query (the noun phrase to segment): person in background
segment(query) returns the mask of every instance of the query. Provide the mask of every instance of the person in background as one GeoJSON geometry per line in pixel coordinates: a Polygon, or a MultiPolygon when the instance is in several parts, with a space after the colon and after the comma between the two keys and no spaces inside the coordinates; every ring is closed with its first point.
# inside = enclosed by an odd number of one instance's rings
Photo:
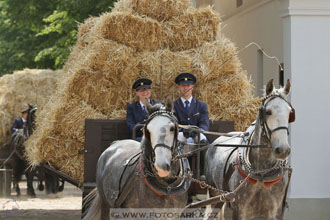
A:
{"type": "MultiPolygon", "coordinates": [[[[197,80],[193,74],[189,73],[181,73],[175,78],[175,82],[177,85],[178,90],[180,94],[180,98],[174,102],[174,114],[177,118],[180,125],[193,125],[198,127],[206,131],[209,129],[209,123],[208,108],[206,103],[195,99],[192,95],[195,84],[197,80]]],[[[183,142],[190,143],[195,143],[195,141],[197,134],[196,132],[189,130],[182,129],[178,135],[178,140],[183,142]]],[[[200,141],[205,144],[208,143],[207,139],[204,134],[200,133],[200,141]]]]}
{"type": "Polygon", "coordinates": [[[25,109],[21,111],[22,115],[20,118],[15,119],[14,123],[13,124],[11,130],[13,134],[16,130],[23,129],[25,124],[27,120],[28,113],[28,109],[25,109]]]}
{"type": "MultiPolygon", "coordinates": [[[[139,124],[143,124],[144,120],[148,117],[145,104],[146,100],[152,105],[156,103],[157,102],[151,99],[150,100],[151,92],[151,86],[152,82],[150,79],[144,78],[138,78],[134,83],[132,87],[133,91],[134,89],[137,97],[138,97],[138,101],[132,103],[127,106],[126,121],[128,127],[130,132],[133,133],[133,128],[139,124]]],[[[137,141],[141,141],[143,135],[142,131],[139,129],[137,130],[136,131],[136,139],[137,141]]]]}

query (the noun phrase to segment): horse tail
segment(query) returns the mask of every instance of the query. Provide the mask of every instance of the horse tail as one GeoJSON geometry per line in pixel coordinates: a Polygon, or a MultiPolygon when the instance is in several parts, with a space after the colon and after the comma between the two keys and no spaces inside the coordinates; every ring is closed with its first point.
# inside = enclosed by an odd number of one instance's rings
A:
{"type": "Polygon", "coordinates": [[[83,200],[83,209],[85,209],[84,213],[83,211],[83,216],[82,220],[94,220],[101,219],[101,199],[97,190],[97,188],[96,188],[90,192],[83,200]]]}

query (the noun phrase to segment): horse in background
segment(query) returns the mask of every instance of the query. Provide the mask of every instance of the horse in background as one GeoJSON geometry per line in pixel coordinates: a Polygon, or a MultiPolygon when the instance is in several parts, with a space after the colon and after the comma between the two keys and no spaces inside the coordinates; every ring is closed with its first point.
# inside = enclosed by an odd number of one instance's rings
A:
{"type": "Polygon", "coordinates": [[[109,219],[109,211],[114,208],[184,208],[187,202],[188,196],[187,191],[190,185],[190,179],[183,177],[187,176],[190,169],[188,159],[184,159],[174,160],[175,157],[183,152],[183,148],[179,148],[177,144],[178,126],[177,120],[171,111],[172,109],[172,103],[168,101],[165,108],[162,104],[157,104],[150,106],[147,102],[147,112],[149,116],[143,127],[144,134],[141,143],[134,140],[122,140],[113,142],[102,154],[97,162],[96,183],[97,187],[88,195],[84,198],[83,207],[86,211],[83,220],[109,219]]]}
{"type": "MultiPolygon", "coordinates": [[[[266,96],[264,97],[255,122],[247,131],[250,135],[246,138],[236,137],[237,138],[220,137],[213,142],[213,144],[236,144],[265,145],[265,148],[216,148],[218,147],[209,148],[206,154],[206,158],[205,172],[207,183],[225,191],[234,191],[241,181],[247,178],[247,182],[236,194],[235,201],[228,203],[233,211],[233,220],[246,220],[258,217],[263,217],[268,220],[283,219],[284,211],[286,203],[286,196],[289,182],[283,178],[287,170],[286,164],[290,151],[290,146],[288,140],[289,131],[288,124],[294,121],[294,109],[288,101],[287,97],[290,91],[291,85],[289,79],[284,88],[276,89],[273,84],[273,79],[266,85],[266,96]]],[[[224,203],[219,203],[211,207],[216,208],[221,209],[224,203]]],[[[217,195],[210,191],[211,197],[217,195]]],[[[233,134],[241,134],[238,132],[233,132],[233,134]]]]}
{"type": "Polygon", "coordinates": [[[24,173],[26,175],[27,183],[27,195],[32,197],[36,197],[33,185],[33,180],[34,176],[37,176],[39,180],[38,189],[41,191],[43,191],[45,187],[42,181],[45,181],[46,189],[46,194],[55,193],[63,190],[64,186],[64,180],[60,186],[58,178],[52,175],[44,172],[44,170],[40,167],[33,168],[29,167],[28,162],[25,156],[25,149],[24,144],[25,140],[29,138],[32,134],[36,127],[35,121],[36,117],[37,106],[29,104],[27,120],[25,124],[23,129],[16,130],[13,134],[9,145],[10,147],[10,152],[15,152],[12,157],[11,164],[10,164],[13,169],[13,181],[14,187],[18,197],[21,193],[19,186],[19,182],[21,181],[21,177],[24,173]]]}

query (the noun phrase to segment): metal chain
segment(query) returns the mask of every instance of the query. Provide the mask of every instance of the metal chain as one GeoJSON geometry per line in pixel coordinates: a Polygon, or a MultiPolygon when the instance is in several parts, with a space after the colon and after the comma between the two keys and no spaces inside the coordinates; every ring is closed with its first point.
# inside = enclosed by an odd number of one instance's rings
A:
{"type": "MultiPolygon", "coordinates": [[[[204,181],[199,180],[195,178],[191,177],[191,175],[185,175],[183,176],[173,176],[173,178],[179,178],[186,179],[190,179],[192,183],[193,182],[199,184],[199,185],[201,188],[202,189],[207,189],[212,190],[220,194],[225,194],[229,192],[221,190],[220,190],[208,184],[204,181]]],[[[143,176],[145,178],[149,176],[152,177],[159,177],[155,174],[150,172],[151,171],[145,170],[143,176]]],[[[141,176],[143,175],[139,172],[137,172],[135,173],[139,176],[141,176]]]]}
{"type": "Polygon", "coordinates": [[[212,186],[208,184],[204,181],[199,180],[194,178],[191,178],[191,181],[196,183],[200,185],[199,186],[202,188],[200,189],[208,189],[214,191],[215,191],[220,194],[224,194],[228,193],[227,191],[219,190],[219,189],[212,186]]]}

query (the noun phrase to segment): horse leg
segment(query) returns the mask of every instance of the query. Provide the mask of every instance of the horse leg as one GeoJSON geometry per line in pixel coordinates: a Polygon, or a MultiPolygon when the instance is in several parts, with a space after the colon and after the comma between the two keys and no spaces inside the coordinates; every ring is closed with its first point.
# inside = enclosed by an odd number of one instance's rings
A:
{"type": "MultiPolygon", "coordinates": [[[[207,215],[209,220],[217,218],[219,218],[221,213],[220,212],[223,205],[223,203],[219,203],[211,205],[207,208],[208,213],[205,214],[207,215]]],[[[207,198],[211,198],[217,195],[218,194],[212,193],[212,191],[207,190],[207,198]]]]}
{"type": "Polygon", "coordinates": [[[247,214],[241,211],[240,209],[240,212],[238,207],[237,209],[233,209],[233,211],[232,220],[247,220],[252,219],[250,218],[246,215],[247,214]]]}
{"type": "Polygon", "coordinates": [[[24,172],[25,167],[23,161],[15,155],[13,159],[13,184],[18,197],[21,196],[21,192],[19,187],[19,183],[24,172]]]}
{"type": "Polygon", "coordinates": [[[225,220],[224,212],[226,207],[226,203],[227,205],[226,201],[225,204],[224,202],[220,210],[220,214],[219,219],[221,220],[225,220]]]}
{"type": "Polygon", "coordinates": [[[101,220],[106,220],[110,219],[109,216],[110,212],[110,208],[109,205],[108,205],[103,201],[101,199],[101,220]]]}
{"type": "Polygon", "coordinates": [[[21,192],[19,186],[20,176],[15,173],[15,169],[14,168],[14,173],[13,184],[13,188],[15,189],[17,196],[18,197],[22,196],[21,195],[21,192]]]}
{"type": "Polygon", "coordinates": [[[36,196],[33,186],[33,179],[35,172],[33,171],[26,171],[27,185],[27,195],[31,196],[31,197],[35,198],[36,196]]]}
{"type": "Polygon", "coordinates": [[[38,187],[39,191],[43,191],[45,187],[43,183],[44,178],[45,180],[45,175],[44,171],[40,168],[39,167],[37,171],[38,175],[37,175],[39,182],[38,187]]]}
{"type": "Polygon", "coordinates": [[[20,197],[21,196],[21,192],[19,187],[19,183],[18,182],[14,180],[14,187],[17,194],[17,197],[20,197]]]}
{"type": "Polygon", "coordinates": [[[58,191],[61,192],[64,190],[64,185],[65,181],[64,180],[60,180],[61,183],[58,188],[58,191]]]}

